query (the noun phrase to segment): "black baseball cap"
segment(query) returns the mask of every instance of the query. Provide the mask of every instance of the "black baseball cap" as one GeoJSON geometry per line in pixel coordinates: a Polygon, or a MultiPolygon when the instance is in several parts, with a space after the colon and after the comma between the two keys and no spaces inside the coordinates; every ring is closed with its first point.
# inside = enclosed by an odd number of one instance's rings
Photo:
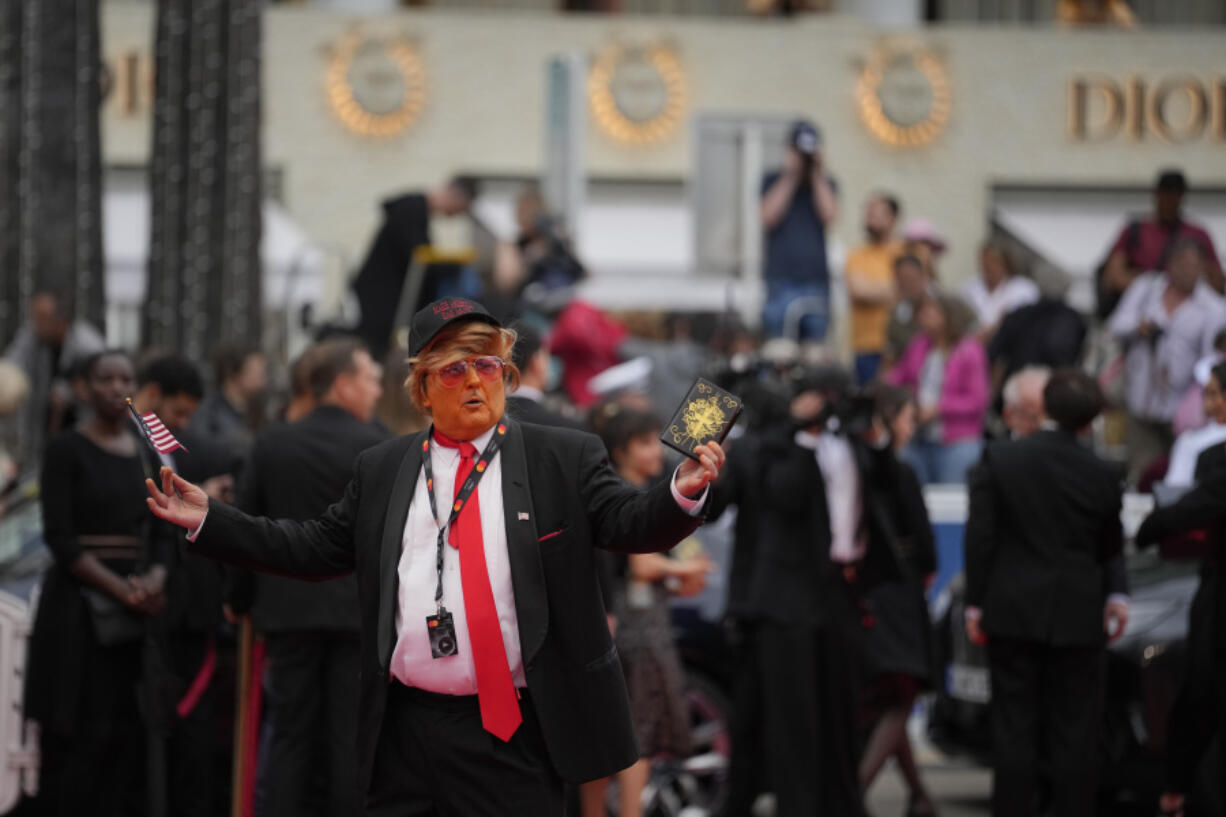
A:
{"type": "Polygon", "coordinates": [[[462,298],[446,298],[431,303],[416,313],[410,323],[409,336],[409,357],[417,357],[426,346],[447,326],[460,321],[482,321],[496,327],[502,327],[501,323],[480,303],[462,298]]]}
{"type": "Polygon", "coordinates": [[[1168,191],[1182,193],[1187,192],[1187,185],[1185,177],[1181,171],[1174,169],[1169,169],[1161,172],[1158,177],[1155,187],[1157,191],[1168,191]]]}
{"type": "Polygon", "coordinates": [[[808,120],[798,120],[792,124],[788,140],[788,144],[804,155],[811,156],[816,153],[820,146],[821,142],[820,134],[816,126],[808,120]]]}

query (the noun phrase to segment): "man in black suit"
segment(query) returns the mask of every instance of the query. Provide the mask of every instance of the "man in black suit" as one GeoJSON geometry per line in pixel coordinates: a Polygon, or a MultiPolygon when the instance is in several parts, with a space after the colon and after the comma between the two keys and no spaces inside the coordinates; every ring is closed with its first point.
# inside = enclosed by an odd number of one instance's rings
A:
{"type": "MultiPolygon", "coordinates": [[[[351,748],[357,736],[360,659],[360,627],[357,582],[351,575],[317,583],[270,575],[255,577],[250,604],[253,627],[265,636],[269,668],[268,699],[273,726],[265,779],[265,814],[273,817],[318,813],[336,817],[360,814],[356,762],[351,748]],[[325,760],[323,768],[316,768],[317,757],[325,760]]],[[[360,340],[334,337],[311,350],[312,366],[307,379],[318,406],[301,420],[267,430],[257,440],[240,482],[237,506],[248,513],[302,521],[321,515],[344,490],[356,456],[388,438],[370,423],[382,390],[376,366],[360,340]]]]}
{"type": "Polygon", "coordinates": [[[307,523],[251,517],[208,500],[200,490],[164,468],[161,489],[148,482],[154,513],[189,530],[196,551],[248,567],[316,579],[356,572],[362,634],[360,717],[357,758],[367,817],[562,815],[562,780],[577,782],[606,777],[639,759],[620,662],[610,636],[597,584],[594,546],[633,553],[666,550],[697,528],[707,485],[717,474],[724,455],[716,444],[701,445],[668,482],[644,493],[625,485],[610,469],[598,438],[504,419],[505,388],[517,378],[509,357],[515,337],[475,302],[451,299],[430,304],[415,315],[410,330],[411,396],[433,418],[433,429],[381,444],[359,456],[345,493],[325,514],[307,523]]]}
{"type": "MultiPolygon", "coordinates": [[[[841,423],[831,409],[848,397],[851,377],[839,369],[817,371],[800,385],[791,407],[792,422],[733,450],[739,462],[726,468],[727,481],[716,485],[713,512],[729,501],[750,512],[747,529],[738,524],[737,543],[753,548],[753,562],[739,608],[740,616],[753,621],[757,680],[741,678],[741,689],[758,689],[761,707],[763,760],[776,797],[778,817],[810,817],[815,814],[860,817],[864,812],[856,768],[855,725],[857,636],[861,623],[860,601],[864,588],[883,577],[899,577],[898,542],[888,511],[896,461],[887,449],[867,442],[873,431],[841,423]]],[[[738,752],[738,807],[745,808],[751,800],[752,765],[738,752]]],[[[737,732],[753,739],[752,730],[742,720],[737,732]]]]}
{"type": "MultiPolygon", "coordinates": [[[[222,623],[222,571],[217,562],[180,551],[172,557],[167,585],[167,609],[160,621],[165,637],[163,644],[166,666],[182,684],[183,695],[175,702],[177,711],[167,748],[171,812],[184,817],[209,817],[220,807],[216,771],[224,765],[216,750],[217,660],[217,632],[222,623]]],[[[159,455],[160,461],[201,484],[207,494],[225,502],[233,499],[233,473],[238,464],[225,445],[188,428],[204,396],[203,377],[193,361],[177,356],[161,356],[147,362],[138,373],[138,388],[132,403],[139,413],[154,412],[187,448],[159,455]]]]}
{"type": "Polygon", "coordinates": [[[512,355],[514,364],[520,373],[520,381],[515,391],[507,396],[507,412],[513,418],[529,423],[578,430],[584,428],[581,424],[546,406],[544,400],[549,377],[549,353],[539,332],[528,326],[516,326],[517,340],[512,355]]]}
{"type": "Polygon", "coordinates": [[[972,643],[987,644],[992,690],[991,714],[995,752],[993,817],[1031,817],[1035,812],[1036,780],[1042,767],[1050,779],[1055,817],[1092,816],[1095,806],[1097,741],[1103,678],[1104,649],[1107,638],[1122,635],[1127,619],[1126,583],[1120,568],[1122,476],[1118,468],[1101,460],[1077,439],[1103,408],[1103,398],[1095,380],[1078,370],[1054,372],[1044,390],[1045,428],[1023,439],[990,446],[971,474],[969,485],[970,508],[965,537],[967,631],[972,643]]]}

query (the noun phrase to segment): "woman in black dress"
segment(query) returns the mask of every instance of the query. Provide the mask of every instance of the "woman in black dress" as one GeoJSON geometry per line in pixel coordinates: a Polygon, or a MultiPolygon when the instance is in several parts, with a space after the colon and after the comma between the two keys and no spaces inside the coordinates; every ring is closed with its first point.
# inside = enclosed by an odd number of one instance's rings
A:
{"type": "MultiPolygon", "coordinates": [[[[909,817],[937,813],[919,775],[905,725],[919,692],[930,687],[933,671],[929,617],[925,593],[928,580],[937,568],[934,537],[919,480],[908,465],[899,461],[896,507],[891,509],[905,561],[902,580],[883,583],[869,591],[864,643],[865,677],[869,680],[865,704],[872,729],[859,764],[861,790],[866,791],[889,758],[895,757],[910,790],[909,817]]],[[[902,451],[916,430],[917,408],[907,390],[882,386],[876,393],[876,414],[889,430],[894,451],[902,451]]]]}
{"type": "Polygon", "coordinates": [[[161,551],[168,543],[165,527],[151,521],[146,505],[144,479],[155,467],[124,403],[136,386],[132,361],[122,352],[103,352],[84,364],[89,419],[47,442],[41,478],[44,537],[55,562],[45,576],[30,643],[25,701],[26,718],[39,723],[41,756],[39,813],[54,815],[139,815],[144,813],[144,733],[137,705],[137,684],[141,676],[143,623],[163,608],[166,571],[161,551]]]}

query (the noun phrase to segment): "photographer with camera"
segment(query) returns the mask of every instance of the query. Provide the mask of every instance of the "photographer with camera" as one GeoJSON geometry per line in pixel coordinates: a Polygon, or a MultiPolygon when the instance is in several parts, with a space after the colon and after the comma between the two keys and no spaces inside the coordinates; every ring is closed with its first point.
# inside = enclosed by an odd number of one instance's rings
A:
{"type": "Polygon", "coordinates": [[[811,122],[800,120],[792,125],[786,147],[784,168],[767,174],[763,182],[760,214],[764,231],[766,298],[763,315],[763,326],[767,337],[780,337],[784,330],[784,320],[789,304],[801,298],[814,298],[815,308],[808,311],[800,326],[800,339],[820,342],[824,339],[829,321],[830,282],[827,255],[826,228],[837,218],[838,208],[834,184],[827,174],[818,130],[811,122]]]}
{"type": "MultiPolygon", "coordinates": [[[[732,501],[751,509],[757,522],[749,540],[756,550],[740,615],[754,621],[765,768],[777,799],[777,817],[815,814],[864,815],[856,767],[855,730],[858,651],[865,590],[885,578],[899,578],[899,545],[890,510],[899,480],[883,427],[874,421],[872,401],[852,394],[849,374],[831,366],[804,376],[794,389],[789,421],[761,434],[753,446],[744,449],[753,462],[731,462],[715,491],[713,513],[732,501]]],[[[738,549],[746,538],[738,524],[738,549]]],[[[738,441],[732,460],[741,459],[738,441]]]]}
{"type": "Polygon", "coordinates": [[[1213,338],[1226,323],[1226,302],[1205,283],[1206,253],[1200,242],[1186,237],[1173,243],[1164,271],[1141,274],[1130,285],[1111,318],[1108,329],[1124,349],[1125,404],[1129,415],[1126,436],[1129,460],[1129,480],[1134,483],[1146,467],[1169,450],[1173,442],[1172,422],[1179,402],[1192,383],[1197,361],[1213,353],[1213,338]]]}

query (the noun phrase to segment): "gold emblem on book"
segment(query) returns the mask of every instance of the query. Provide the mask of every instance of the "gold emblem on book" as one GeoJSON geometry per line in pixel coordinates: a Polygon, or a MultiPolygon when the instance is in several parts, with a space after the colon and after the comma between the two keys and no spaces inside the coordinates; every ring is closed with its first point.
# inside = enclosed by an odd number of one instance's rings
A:
{"type": "Polygon", "coordinates": [[[683,415],[686,435],[695,440],[701,440],[715,436],[721,429],[726,416],[725,412],[719,407],[715,397],[709,397],[696,400],[688,404],[683,415]]]}
{"type": "Polygon", "coordinates": [[[739,407],[738,401],[725,393],[721,393],[705,382],[699,382],[691,392],[691,396],[667,431],[673,443],[691,451],[699,445],[719,437],[734,411],[739,407]]]}

